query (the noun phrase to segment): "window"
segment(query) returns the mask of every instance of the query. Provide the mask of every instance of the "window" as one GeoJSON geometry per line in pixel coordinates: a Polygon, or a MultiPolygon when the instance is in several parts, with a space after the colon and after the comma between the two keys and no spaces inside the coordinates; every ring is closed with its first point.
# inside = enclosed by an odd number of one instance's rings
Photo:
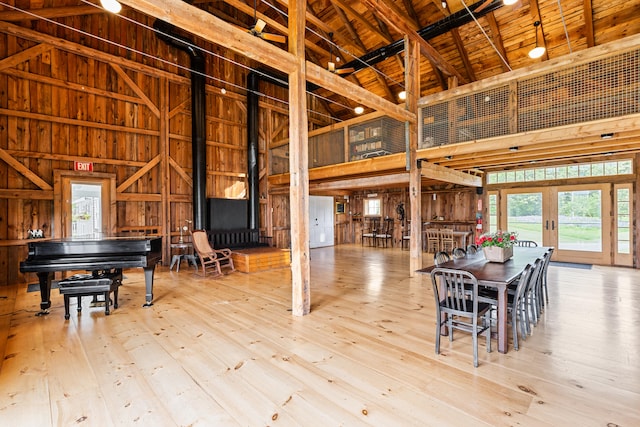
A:
{"type": "Polygon", "coordinates": [[[368,198],[364,200],[364,216],[381,216],[382,208],[381,198],[368,198]]]}
{"type": "Polygon", "coordinates": [[[487,183],[492,184],[514,182],[526,182],[546,180],[553,180],[571,178],[582,178],[598,176],[606,176],[632,174],[632,160],[626,159],[614,161],[585,163],[578,165],[562,165],[553,167],[524,169],[513,171],[492,172],[487,175],[487,183]]]}

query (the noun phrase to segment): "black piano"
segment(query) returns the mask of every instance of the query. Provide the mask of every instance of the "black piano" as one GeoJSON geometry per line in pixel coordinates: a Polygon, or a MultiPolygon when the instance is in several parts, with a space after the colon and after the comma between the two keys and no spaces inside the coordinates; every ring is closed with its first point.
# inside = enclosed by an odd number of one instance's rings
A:
{"type": "Polygon", "coordinates": [[[85,270],[103,274],[109,274],[121,277],[122,268],[142,267],[144,269],[146,290],[145,307],[153,304],[153,277],[156,264],[162,259],[162,239],[158,237],[117,237],[83,238],[67,238],[28,242],[28,258],[20,264],[20,271],[24,273],[31,272],[38,274],[41,296],[41,310],[40,315],[47,314],[51,304],[50,297],[51,283],[55,271],[85,270]]]}

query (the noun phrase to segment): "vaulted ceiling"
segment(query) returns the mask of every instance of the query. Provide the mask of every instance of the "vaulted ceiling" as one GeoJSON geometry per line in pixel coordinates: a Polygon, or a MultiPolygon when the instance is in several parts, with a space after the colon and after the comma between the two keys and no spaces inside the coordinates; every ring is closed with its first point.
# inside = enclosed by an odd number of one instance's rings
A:
{"type": "MultiPolygon", "coordinates": [[[[555,1],[521,0],[512,5],[504,5],[501,0],[481,0],[474,3],[456,0],[309,0],[307,4],[306,25],[306,59],[326,69],[331,61],[342,77],[374,94],[394,103],[401,102],[397,95],[404,89],[403,33],[398,29],[407,28],[420,33],[426,41],[421,47],[420,96],[445,90],[452,85],[462,85],[632,35],[640,33],[640,0],[559,0],[555,1]],[[546,53],[539,59],[531,59],[527,54],[536,44],[536,32],[538,44],[546,47],[546,53]],[[381,14],[387,7],[399,18],[398,25],[389,25],[381,14]]],[[[251,28],[259,18],[266,24],[263,33],[288,36],[287,21],[288,4],[287,0],[230,0],[220,1],[194,0],[189,3],[210,13],[224,21],[242,28],[251,28]]],[[[25,24],[24,15],[16,15],[16,10],[23,10],[54,19],[64,19],[96,12],[94,6],[98,1],[69,0],[31,1],[0,0],[0,19],[25,24]]],[[[325,113],[338,120],[351,119],[356,103],[338,92],[311,87],[325,113]]],[[[286,42],[268,41],[277,47],[286,50],[286,42]]]]}

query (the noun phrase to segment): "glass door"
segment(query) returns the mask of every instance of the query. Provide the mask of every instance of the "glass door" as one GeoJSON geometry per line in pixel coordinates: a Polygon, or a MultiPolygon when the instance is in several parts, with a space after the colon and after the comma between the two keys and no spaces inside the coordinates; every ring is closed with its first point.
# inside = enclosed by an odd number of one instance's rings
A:
{"type": "Polygon", "coordinates": [[[558,258],[572,262],[607,264],[611,264],[611,208],[610,185],[604,184],[602,185],[594,185],[563,187],[554,187],[551,192],[555,203],[553,214],[549,219],[551,223],[551,237],[555,239],[555,244],[558,254],[558,258]]]}
{"type": "Polygon", "coordinates": [[[517,231],[520,240],[532,240],[542,245],[555,247],[554,259],[559,261],[585,263],[611,264],[611,198],[608,183],[599,185],[563,186],[551,187],[502,190],[501,212],[507,212],[500,224],[504,230],[517,231]]]}

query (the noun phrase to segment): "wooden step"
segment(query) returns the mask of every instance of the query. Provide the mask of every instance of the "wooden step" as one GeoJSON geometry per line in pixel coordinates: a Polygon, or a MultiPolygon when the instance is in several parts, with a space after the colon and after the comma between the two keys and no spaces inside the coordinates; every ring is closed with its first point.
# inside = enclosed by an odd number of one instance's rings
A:
{"type": "Polygon", "coordinates": [[[237,249],[232,252],[232,257],[236,270],[247,273],[270,270],[280,268],[289,267],[291,262],[290,249],[283,249],[268,247],[257,248],[237,249]]]}

